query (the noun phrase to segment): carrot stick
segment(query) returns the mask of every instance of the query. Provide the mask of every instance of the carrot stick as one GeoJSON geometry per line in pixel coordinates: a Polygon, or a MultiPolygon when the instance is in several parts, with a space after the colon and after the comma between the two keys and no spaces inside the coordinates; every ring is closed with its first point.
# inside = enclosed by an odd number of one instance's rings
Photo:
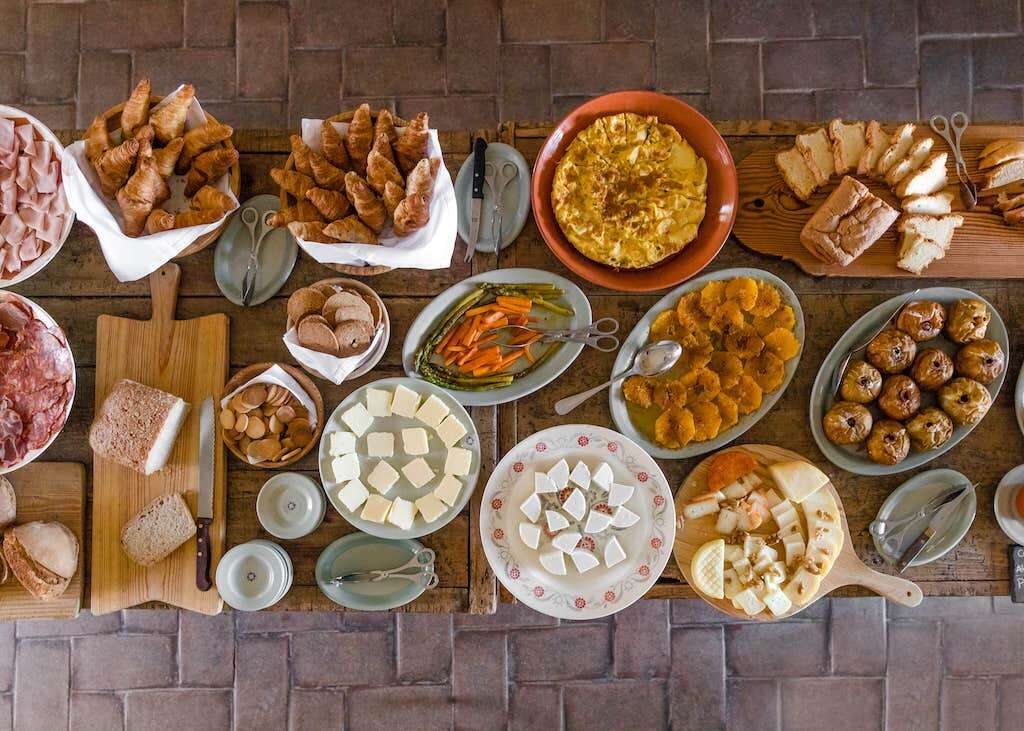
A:
{"type": "Polygon", "coordinates": [[[497,309],[495,303],[489,304],[470,309],[464,313],[464,317],[470,318],[474,316],[492,311],[497,309]]]}
{"type": "Polygon", "coordinates": [[[529,298],[525,298],[509,296],[496,296],[496,301],[499,306],[512,308],[513,309],[523,309],[528,310],[532,308],[533,302],[529,298]]]}
{"type": "Polygon", "coordinates": [[[463,354],[456,359],[456,363],[460,366],[475,358],[479,354],[478,350],[474,345],[466,350],[463,354]]]}
{"type": "Polygon", "coordinates": [[[474,345],[481,346],[497,339],[499,335],[496,333],[492,333],[484,337],[479,338],[474,345]]]}
{"type": "Polygon", "coordinates": [[[503,315],[501,318],[484,327],[485,330],[491,330],[496,329],[507,326],[508,322],[507,318],[503,315]]]}
{"type": "Polygon", "coordinates": [[[536,362],[536,358],[532,353],[530,346],[529,345],[522,349],[528,361],[532,364],[536,362]]]}
{"type": "Polygon", "coordinates": [[[500,371],[505,370],[507,366],[514,362],[519,358],[523,356],[524,352],[520,349],[513,352],[495,364],[495,370],[500,371]]]}

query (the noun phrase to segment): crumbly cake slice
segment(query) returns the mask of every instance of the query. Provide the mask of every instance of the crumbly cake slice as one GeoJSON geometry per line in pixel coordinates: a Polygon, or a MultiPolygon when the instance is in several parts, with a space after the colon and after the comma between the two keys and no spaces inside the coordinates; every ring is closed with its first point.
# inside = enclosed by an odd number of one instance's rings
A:
{"type": "Polygon", "coordinates": [[[834,119],[829,122],[828,129],[833,154],[835,173],[842,175],[858,168],[860,159],[866,147],[865,130],[865,123],[861,121],[850,123],[845,123],[840,119],[834,119]]]}
{"type": "Polygon", "coordinates": [[[898,267],[919,275],[933,262],[944,257],[949,248],[955,229],[963,224],[964,220],[960,215],[949,214],[942,216],[904,216],[899,223],[899,229],[903,234],[897,263],[898,267]]]}
{"type": "Polygon", "coordinates": [[[895,186],[908,175],[921,167],[930,153],[935,141],[928,137],[917,141],[909,148],[906,155],[889,168],[885,175],[885,181],[891,187],[895,186]]]}
{"type": "Polygon", "coordinates": [[[796,146],[803,156],[808,166],[813,173],[819,186],[826,184],[835,171],[834,160],[830,141],[824,128],[818,128],[812,131],[796,136],[796,146]]]}
{"type": "Polygon", "coordinates": [[[894,192],[900,198],[916,195],[929,195],[941,190],[946,187],[947,181],[946,165],[949,153],[941,151],[931,155],[917,170],[900,180],[894,192]]]}
{"type": "Polygon", "coordinates": [[[888,145],[879,158],[875,170],[876,176],[883,177],[894,164],[906,155],[913,143],[913,136],[916,126],[912,123],[906,123],[897,128],[891,137],[888,145]]]}
{"type": "Polygon", "coordinates": [[[779,152],[775,156],[775,162],[785,182],[795,195],[802,201],[806,201],[811,197],[817,186],[816,178],[798,149],[795,146],[779,152]]]}
{"type": "Polygon", "coordinates": [[[872,120],[868,123],[865,134],[866,145],[857,166],[857,173],[861,175],[870,175],[874,176],[879,159],[889,144],[889,137],[876,120],[872,120]]]}
{"type": "Polygon", "coordinates": [[[939,215],[950,213],[952,209],[952,201],[955,197],[952,191],[945,190],[928,195],[911,195],[901,200],[901,208],[906,214],[939,215]]]}

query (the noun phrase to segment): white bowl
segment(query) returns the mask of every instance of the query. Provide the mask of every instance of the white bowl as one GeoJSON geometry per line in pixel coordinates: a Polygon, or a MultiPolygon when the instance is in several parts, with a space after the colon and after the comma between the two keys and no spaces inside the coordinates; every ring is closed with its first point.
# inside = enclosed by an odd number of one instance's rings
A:
{"type": "Polygon", "coordinates": [[[295,539],[300,538],[314,531],[322,522],[325,511],[324,493],[318,484],[307,476],[292,472],[283,472],[275,475],[266,481],[259,492],[256,503],[256,512],[261,525],[273,536],[283,539],[295,539]]]}
{"type": "Polygon", "coordinates": [[[252,541],[231,548],[221,559],[216,572],[216,586],[223,600],[237,611],[257,611],[268,608],[280,600],[290,587],[293,573],[290,557],[273,543],[266,541],[252,541]]]}

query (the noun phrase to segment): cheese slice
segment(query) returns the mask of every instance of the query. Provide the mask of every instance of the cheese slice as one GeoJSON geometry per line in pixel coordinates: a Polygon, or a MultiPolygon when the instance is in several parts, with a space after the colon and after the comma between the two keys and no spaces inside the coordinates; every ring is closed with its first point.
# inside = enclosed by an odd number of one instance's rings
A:
{"type": "Polygon", "coordinates": [[[735,595],[731,601],[736,608],[740,609],[750,616],[755,616],[764,610],[765,606],[762,600],[760,599],[752,588],[746,588],[735,595]]]}
{"type": "Polygon", "coordinates": [[[435,475],[434,471],[430,467],[426,460],[421,457],[418,457],[402,467],[401,471],[409,481],[416,489],[421,488],[433,479],[435,475]]]}
{"type": "Polygon", "coordinates": [[[551,480],[557,490],[564,489],[568,483],[570,472],[567,462],[563,458],[547,471],[547,475],[551,480]]]}
{"type": "Polygon", "coordinates": [[[466,449],[457,447],[453,447],[448,450],[444,470],[445,474],[450,474],[458,476],[465,476],[469,474],[472,463],[472,452],[466,449]]]}
{"type": "Polygon", "coordinates": [[[785,497],[794,503],[800,503],[829,482],[829,477],[816,467],[808,462],[798,460],[773,464],[768,468],[773,480],[780,489],[785,497]]]}
{"type": "Polygon", "coordinates": [[[398,385],[394,392],[390,408],[392,413],[401,416],[408,418],[413,418],[416,412],[420,399],[419,395],[414,391],[402,385],[398,385]]]}
{"type": "Polygon", "coordinates": [[[336,431],[329,434],[329,444],[328,453],[332,456],[340,456],[345,454],[354,453],[356,450],[356,437],[353,433],[345,431],[336,431]]]}
{"type": "Polygon", "coordinates": [[[551,574],[562,576],[566,574],[565,554],[557,549],[554,549],[540,553],[539,559],[541,566],[551,574]]]}
{"type": "MultiPolygon", "coordinates": [[[[539,497],[535,494],[531,494],[520,506],[521,512],[532,522],[536,522],[540,515],[542,507],[539,497]]],[[[439,486],[438,490],[442,489],[439,486]]]]}
{"type": "Polygon", "coordinates": [[[593,482],[598,485],[601,489],[606,490],[612,485],[614,477],[611,467],[606,463],[602,462],[593,473],[591,478],[593,482]]]}
{"type": "Polygon", "coordinates": [[[802,566],[793,575],[783,591],[794,606],[803,606],[811,600],[817,592],[821,581],[821,576],[812,573],[802,566]]]}
{"type": "MultiPolygon", "coordinates": [[[[462,488],[462,482],[457,478],[451,475],[445,475],[432,493],[449,506],[455,506],[462,488]]],[[[539,516],[540,503],[538,498],[538,518],[539,516]]]]}
{"type": "Polygon", "coordinates": [[[581,534],[576,531],[561,531],[552,541],[552,545],[564,553],[572,553],[576,548],[581,538],[581,534]]]}
{"type": "Polygon", "coordinates": [[[585,550],[575,550],[570,555],[579,573],[582,574],[600,565],[600,561],[590,552],[585,550]]]}
{"type": "Polygon", "coordinates": [[[534,476],[534,491],[539,494],[556,493],[556,488],[550,477],[546,473],[540,472],[536,472],[534,476]]]}
{"type": "Polygon", "coordinates": [[[386,521],[403,530],[409,530],[412,526],[417,510],[416,505],[412,502],[404,499],[400,497],[396,497],[388,514],[386,521]]]}
{"type": "Polygon", "coordinates": [[[569,481],[577,485],[584,490],[588,489],[591,481],[591,475],[589,467],[581,461],[578,461],[572,470],[569,476],[569,481]]]}
{"type": "Polygon", "coordinates": [[[361,402],[357,402],[340,416],[341,419],[352,431],[357,437],[363,436],[372,424],[374,418],[361,402]]]}
{"type": "Polygon", "coordinates": [[[595,534],[605,531],[611,524],[613,518],[605,513],[595,510],[591,510],[588,515],[584,530],[585,533],[591,534],[595,534]]]}
{"type": "Polygon", "coordinates": [[[368,388],[366,392],[366,407],[368,411],[372,416],[381,418],[391,416],[392,410],[392,394],[389,390],[382,389],[368,388]]]}
{"type": "Polygon", "coordinates": [[[586,499],[582,491],[577,488],[572,491],[563,504],[562,508],[577,521],[582,520],[586,513],[587,507],[586,499]]]}
{"type": "Polygon", "coordinates": [[[381,494],[387,494],[392,488],[399,478],[398,472],[385,460],[380,460],[367,477],[367,483],[381,494]]]}
{"type": "Polygon", "coordinates": [[[519,535],[524,544],[530,548],[536,550],[539,544],[541,533],[541,528],[533,523],[521,522],[519,525],[519,535]]]}
{"type": "Polygon", "coordinates": [[[553,533],[564,529],[569,526],[569,522],[562,513],[556,510],[545,510],[545,517],[549,532],[553,533]]]}
{"type": "Polygon", "coordinates": [[[604,552],[604,560],[606,567],[610,568],[625,560],[627,556],[620,543],[616,537],[612,537],[606,545],[604,552]]]}
{"type": "Polygon", "coordinates": [[[393,457],[394,451],[394,434],[390,432],[372,432],[366,435],[368,457],[389,458],[393,457]]]}
{"type": "Polygon", "coordinates": [[[438,396],[431,394],[418,409],[415,414],[415,418],[436,430],[440,425],[443,420],[449,413],[450,409],[438,396]]]}
{"type": "Polygon", "coordinates": [[[360,477],[360,465],[358,456],[352,452],[333,459],[330,464],[332,474],[336,483],[345,483],[356,478],[360,477]]]}
{"type": "Polygon", "coordinates": [[[632,496],[635,490],[634,486],[630,485],[625,485],[613,483],[608,490],[608,496],[607,501],[610,507],[616,507],[625,504],[632,496]]]}
{"type": "Polygon", "coordinates": [[[456,416],[449,414],[442,421],[436,430],[438,436],[444,444],[446,448],[453,448],[467,434],[467,430],[465,426],[456,416]]]}

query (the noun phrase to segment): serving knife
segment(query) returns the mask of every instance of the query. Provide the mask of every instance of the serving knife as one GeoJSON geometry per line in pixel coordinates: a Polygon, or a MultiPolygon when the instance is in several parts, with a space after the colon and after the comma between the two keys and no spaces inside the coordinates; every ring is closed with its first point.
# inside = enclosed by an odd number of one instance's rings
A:
{"type": "Polygon", "coordinates": [[[470,208],[470,228],[465,258],[466,263],[472,261],[479,235],[483,204],[487,141],[482,138],[478,137],[474,143],[473,160],[472,192],[470,208]]]}
{"type": "Polygon", "coordinates": [[[211,560],[210,539],[210,528],[213,518],[216,428],[213,395],[204,400],[200,408],[199,419],[199,461],[198,465],[199,479],[198,491],[197,532],[196,587],[202,591],[208,591],[212,585],[210,577],[211,560]]]}
{"type": "Polygon", "coordinates": [[[935,537],[943,535],[949,527],[967,496],[973,492],[975,486],[971,485],[957,490],[951,491],[937,508],[933,516],[926,527],[901,556],[897,562],[896,566],[898,573],[902,573],[928,546],[935,537]]]}

